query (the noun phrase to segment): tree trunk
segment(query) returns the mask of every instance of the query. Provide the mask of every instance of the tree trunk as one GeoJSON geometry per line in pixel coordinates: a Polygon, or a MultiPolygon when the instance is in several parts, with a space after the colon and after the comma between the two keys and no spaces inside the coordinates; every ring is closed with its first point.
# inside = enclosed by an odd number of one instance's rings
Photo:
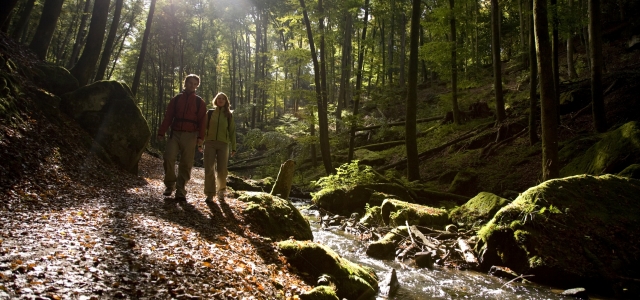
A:
{"type": "MultiPolygon", "coordinates": [[[[404,88],[406,83],[405,78],[405,67],[404,69],[405,64],[406,42],[406,30],[402,30],[401,39],[401,50],[399,53],[399,86],[401,89],[404,88]]],[[[401,19],[401,28],[405,28],[406,26],[406,16],[403,12],[401,19]]]]}
{"type": "Polygon", "coordinates": [[[27,25],[36,0],[28,0],[19,12],[19,16],[18,20],[15,25],[11,36],[15,40],[19,42],[27,25]]]}
{"type": "Polygon", "coordinates": [[[71,55],[67,63],[67,68],[70,69],[76,64],[79,55],[87,33],[86,28],[87,19],[88,19],[91,6],[91,0],[86,0],[83,12],[81,17],[81,21],[77,32],[75,41],[73,46],[71,55]]]}
{"type": "Polygon", "coordinates": [[[0,27],[3,27],[6,21],[8,23],[10,18],[8,17],[10,16],[18,1],[19,0],[5,0],[1,7],[0,8],[0,27]]]}
{"type": "Polygon", "coordinates": [[[357,120],[360,100],[362,92],[361,93],[363,67],[364,57],[365,43],[368,24],[369,10],[369,6],[370,0],[365,0],[364,14],[362,35],[360,43],[358,58],[356,81],[356,87],[353,106],[353,120],[351,124],[349,144],[348,157],[348,162],[351,162],[353,160],[353,156],[355,144],[355,135],[357,124],[357,120]]]}
{"type": "Polygon", "coordinates": [[[529,49],[530,87],[529,94],[530,98],[529,127],[529,137],[530,145],[533,145],[539,141],[537,133],[537,120],[539,119],[539,115],[537,95],[537,85],[538,69],[536,53],[535,38],[533,19],[533,9],[532,11],[533,0],[528,0],[528,10],[531,11],[528,24],[529,28],[529,49]]]}
{"type": "Polygon", "coordinates": [[[541,104],[542,146],[542,165],[543,181],[559,177],[558,147],[557,124],[558,120],[554,86],[553,84],[552,55],[552,51],[548,33],[547,0],[534,0],[534,14],[535,32],[537,48],[537,57],[539,65],[541,104]]]}
{"type": "Polygon", "coordinates": [[[32,40],[29,47],[34,53],[38,59],[42,60],[46,59],[47,52],[51,42],[62,7],[64,0],[47,0],[44,4],[41,17],[32,40]]]}
{"type": "Polygon", "coordinates": [[[525,22],[526,16],[524,13],[523,7],[523,3],[522,2],[527,0],[517,0],[518,2],[519,15],[520,29],[520,45],[522,64],[525,65],[527,64],[527,55],[526,55],[528,50],[526,46],[525,33],[525,22]]]}
{"type": "Polygon", "coordinates": [[[416,115],[417,109],[417,94],[419,38],[421,7],[421,0],[412,0],[412,8],[410,40],[410,53],[408,79],[409,84],[408,89],[406,112],[406,124],[405,129],[406,135],[407,167],[407,178],[410,182],[420,179],[417,140],[416,115]]]}
{"type": "Polygon", "coordinates": [[[295,162],[292,160],[287,160],[282,164],[275,183],[272,189],[270,195],[277,196],[283,199],[288,199],[290,192],[292,184],[295,168],[295,162]]]}
{"type": "Polygon", "coordinates": [[[450,8],[450,22],[451,44],[451,69],[452,99],[452,107],[454,123],[458,125],[461,124],[460,116],[460,112],[457,99],[457,57],[456,59],[457,51],[457,47],[456,28],[455,23],[456,23],[454,6],[455,8],[455,0],[449,0],[450,8]]]}
{"type": "Polygon", "coordinates": [[[98,68],[95,79],[96,81],[103,80],[106,69],[111,57],[112,52],[117,30],[119,26],[119,22],[123,5],[123,0],[116,0],[114,14],[108,37],[107,37],[98,68]]]}
{"type": "Polygon", "coordinates": [[[156,0],[151,0],[148,16],[146,21],[144,34],[139,56],[137,63],[136,69],[133,80],[131,89],[134,96],[136,95],[139,84],[141,74],[144,63],[144,60],[146,52],[147,45],[151,29],[152,22],[155,8],[156,0]]]}
{"type": "Polygon", "coordinates": [[[87,41],[81,56],[79,59],[77,64],[69,71],[78,81],[79,85],[83,86],[89,83],[90,79],[93,78],[93,73],[95,70],[97,61],[98,61],[102,47],[109,10],[109,6],[110,0],[96,0],[94,4],[89,30],[87,37],[87,41]]]}
{"type": "Polygon", "coordinates": [[[387,46],[388,47],[387,52],[388,57],[387,64],[387,75],[389,87],[393,85],[393,74],[394,74],[393,70],[394,64],[393,65],[394,57],[393,45],[394,46],[396,19],[395,21],[396,11],[396,0],[391,0],[391,23],[389,29],[390,30],[389,35],[387,46]]]}
{"type": "MultiPolygon", "coordinates": [[[[327,91],[322,89],[321,74],[322,72],[319,65],[315,47],[313,40],[313,36],[310,23],[306,9],[304,0],[300,0],[300,3],[303,10],[303,15],[307,33],[314,68],[317,104],[318,108],[319,128],[321,152],[326,173],[329,174],[333,174],[333,168],[331,164],[331,159],[329,151],[328,126],[328,122],[326,108],[323,102],[326,96],[322,95],[327,91]]],[[[320,0],[319,5],[319,10],[322,11],[322,3],[320,0]]],[[[321,38],[321,48],[323,43],[324,38],[321,38]]],[[[323,25],[320,25],[322,30],[323,25]]]]}
{"type": "MultiPolygon", "coordinates": [[[[343,43],[342,48],[341,73],[340,84],[340,89],[336,112],[336,119],[341,120],[342,111],[346,104],[348,95],[351,88],[350,77],[351,77],[352,55],[352,14],[347,10],[345,10],[344,15],[345,26],[343,43]]],[[[340,132],[339,126],[340,122],[336,122],[336,131],[340,132]]]]}
{"type": "Polygon", "coordinates": [[[506,116],[505,111],[505,105],[503,97],[501,73],[500,42],[500,9],[498,0],[491,0],[492,36],[492,53],[493,61],[494,81],[494,85],[496,105],[496,114],[497,122],[499,123],[505,120],[506,116]]]}
{"type": "MultiPolygon", "coordinates": [[[[559,36],[558,29],[559,25],[558,16],[557,0],[551,0],[550,4],[552,7],[551,11],[552,15],[551,25],[552,23],[552,57],[553,79],[554,89],[556,93],[555,99],[556,101],[556,105],[559,106],[559,83],[560,85],[559,76],[559,36]]],[[[558,121],[560,117],[558,114],[558,121]]]]}
{"type": "Polygon", "coordinates": [[[589,41],[591,68],[591,83],[592,107],[594,126],[597,132],[604,133],[607,129],[606,113],[603,94],[602,79],[603,58],[602,51],[601,9],[600,4],[600,0],[588,0],[589,20],[589,41]]]}

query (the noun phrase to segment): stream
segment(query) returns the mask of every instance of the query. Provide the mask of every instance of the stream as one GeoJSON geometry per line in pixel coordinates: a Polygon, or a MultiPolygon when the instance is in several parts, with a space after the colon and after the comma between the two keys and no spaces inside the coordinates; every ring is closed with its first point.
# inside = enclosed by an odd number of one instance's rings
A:
{"type": "MultiPolygon", "coordinates": [[[[366,243],[359,240],[357,236],[341,231],[328,231],[320,228],[318,213],[314,210],[301,209],[301,212],[309,218],[315,242],[328,246],[344,258],[356,263],[367,266],[375,270],[379,280],[384,280],[390,273],[395,268],[400,286],[399,290],[388,299],[416,300],[421,299],[576,299],[571,297],[564,297],[553,292],[551,288],[535,284],[511,283],[507,284],[508,280],[486,274],[473,271],[466,271],[437,267],[433,269],[417,268],[398,261],[390,260],[380,260],[371,258],[366,255],[366,243]]],[[[379,295],[377,299],[385,299],[379,295]]]]}

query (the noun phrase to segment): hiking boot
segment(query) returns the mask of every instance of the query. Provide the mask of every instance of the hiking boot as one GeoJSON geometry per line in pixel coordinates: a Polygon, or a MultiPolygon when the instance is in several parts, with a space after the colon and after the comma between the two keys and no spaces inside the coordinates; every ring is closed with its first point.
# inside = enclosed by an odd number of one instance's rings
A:
{"type": "Polygon", "coordinates": [[[179,201],[186,202],[186,196],[180,195],[176,195],[175,198],[176,201],[179,201]]]}
{"type": "Polygon", "coordinates": [[[213,196],[207,196],[205,200],[205,203],[213,203],[213,196]]]}
{"type": "Polygon", "coordinates": [[[218,191],[217,194],[218,200],[224,200],[224,191],[220,190],[222,191],[218,191]]]}
{"type": "Polygon", "coordinates": [[[173,194],[174,188],[168,187],[167,187],[163,193],[164,196],[171,196],[172,192],[173,194]]]}

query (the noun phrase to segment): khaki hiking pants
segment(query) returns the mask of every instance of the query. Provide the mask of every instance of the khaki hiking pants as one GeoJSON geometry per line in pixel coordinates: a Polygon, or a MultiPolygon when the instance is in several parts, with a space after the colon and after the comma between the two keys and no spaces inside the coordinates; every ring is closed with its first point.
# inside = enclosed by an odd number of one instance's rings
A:
{"type": "Polygon", "coordinates": [[[194,163],[194,159],[196,148],[198,131],[193,132],[174,131],[168,140],[164,154],[164,168],[165,172],[164,183],[167,188],[172,188],[175,186],[176,190],[175,197],[186,197],[186,192],[185,185],[190,179],[191,170],[194,163]],[[175,170],[175,165],[178,155],[180,155],[180,159],[179,163],[177,177],[175,170]]]}
{"type": "Polygon", "coordinates": [[[208,140],[204,142],[204,161],[203,163],[205,171],[204,192],[207,197],[211,196],[211,197],[215,196],[217,191],[226,191],[226,180],[228,173],[227,167],[229,155],[229,146],[226,142],[208,140]]]}

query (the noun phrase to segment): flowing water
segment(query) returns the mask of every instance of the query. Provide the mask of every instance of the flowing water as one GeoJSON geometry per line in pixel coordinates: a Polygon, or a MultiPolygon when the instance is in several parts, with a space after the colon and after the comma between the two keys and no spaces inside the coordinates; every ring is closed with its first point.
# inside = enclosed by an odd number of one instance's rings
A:
{"type": "Polygon", "coordinates": [[[366,244],[360,241],[357,236],[341,231],[328,231],[321,229],[318,221],[317,212],[304,209],[300,211],[309,217],[315,242],[328,246],[344,258],[356,263],[373,268],[381,281],[390,274],[391,270],[395,268],[400,286],[399,290],[389,299],[401,299],[405,300],[422,299],[576,299],[565,297],[553,292],[551,288],[533,284],[511,283],[504,279],[473,271],[460,271],[451,269],[434,267],[434,269],[418,268],[397,261],[372,259],[365,254],[366,244]]]}

